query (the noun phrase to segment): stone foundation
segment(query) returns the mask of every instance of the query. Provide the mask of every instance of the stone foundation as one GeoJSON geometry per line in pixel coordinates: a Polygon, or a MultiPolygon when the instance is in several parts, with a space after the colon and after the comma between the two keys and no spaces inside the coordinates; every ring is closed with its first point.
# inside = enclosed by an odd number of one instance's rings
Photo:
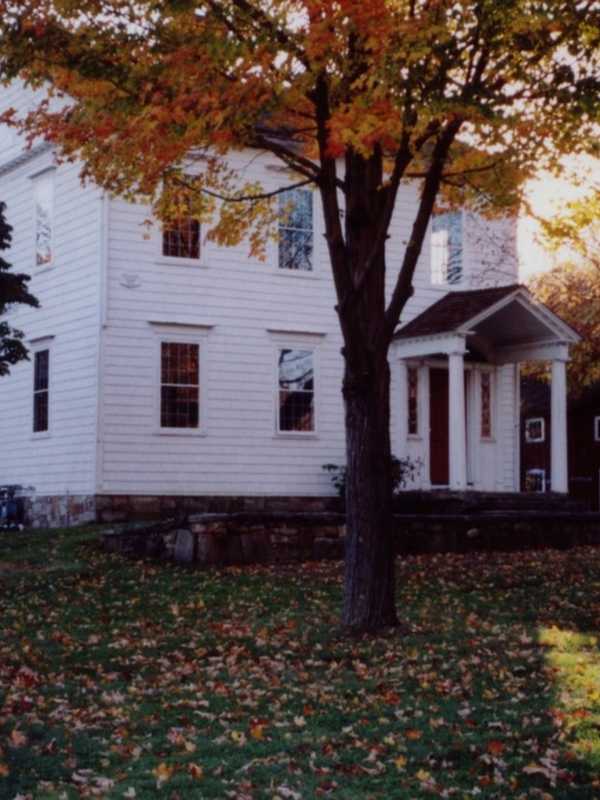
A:
{"type": "Polygon", "coordinates": [[[33,496],[27,498],[25,502],[25,523],[28,527],[39,528],[50,528],[69,527],[96,522],[96,498],[92,495],[33,496]]]}
{"type": "Polygon", "coordinates": [[[164,496],[150,495],[103,495],[96,495],[96,520],[101,523],[116,523],[140,520],[148,521],[164,519],[170,517],[202,513],[223,514],[250,512],[263,513],[275,513],[332,512],[341,510],[341,501],[336,497],[253,496],[186,496],[168,495],[164,496]]]}
{"type": "MultiPolygon", "coordinates": [[[[279,563],[343,558],[346,531],[343,514],[338,513],[246,513],[198,514],[149,526],[121,526],[102,535],[107,549],[133,555],[158,556],[182,563],[212,566],[259,563],[279,563]]],[[[480,551],[484,550],[507,551],[538,549],[550,547],[563,548],[587,544],[600,545],[600,514],[589,512],[494,512],[478,514],[419,515],[395,515],[396,553],[409,554],[480,551]]]]}

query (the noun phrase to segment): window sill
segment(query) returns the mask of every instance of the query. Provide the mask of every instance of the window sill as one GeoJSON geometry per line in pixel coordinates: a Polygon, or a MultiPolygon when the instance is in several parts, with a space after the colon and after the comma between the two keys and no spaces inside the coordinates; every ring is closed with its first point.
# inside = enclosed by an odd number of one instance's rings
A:
{"type": "Polygon", "coordinates": [[[55,262],[41,266],[35,265],[31,273],[31,277],[33,277],[44,274],[50,272],[56,268],[55,262]]]}
{"type": "Polygon", "coordinates": [[[494,437],[480,437],[480,441],[483,443],[487,443],[496,444],[496,438],[494,437]]]}
{"type": "Polygon", "coordinates": [[[407,434],[407,440],[410,441],[422,441],[423,437],[419,434],[407,434]]]}
{"type": "Polygon", "coordinates": [[[277,267],[273,269],[273,274],[282,276],[283,277],[292,277],[298,279],[303,279],[314,280],[322,278],[320,271],[313,270],[296,270],[277,267]]]}
{"type": "Polygon", "coordinates": [[[41,432],[36,432],[32,433],[30,437],[32,441],[47,439],[51,438],[51,432],[49,431],[39,431],[41,432]]]}
{"type": "Polygon", "coordinates": [[[167,266],[177,266],[194,267],[202,269],[208,269],[208,264],[201,259],[183,258],[163,256],[155,259],[155,263],[158,265],[167,266]]]}
{"type": "Polygon", "coordinates": [[[541,444],[545,443],[545,439],[525,439],[525,443],[528,444],[541,444]]]}
{"type": "Polygon", "coordinates": [[[319,435],[315,432],[293,432],[277,432],[273,435],[272,439],[306,440],[314,440],[319,439],[319,435]]]}
{"type": "Polygon", "coordinates": [[[161,428],[154,432],[154,436],[169,437],[207,437],[207,432],[201,429],[173,428],[167,428],[163,429],[161,428]]]}

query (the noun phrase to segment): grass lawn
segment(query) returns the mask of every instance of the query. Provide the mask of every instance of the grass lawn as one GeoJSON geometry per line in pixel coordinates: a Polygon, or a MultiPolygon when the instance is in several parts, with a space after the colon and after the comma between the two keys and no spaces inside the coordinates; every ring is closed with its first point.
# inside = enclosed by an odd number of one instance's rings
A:
{"type": "Polygon", "coordinates": [[[398,607],[411,633],[348,640],[337,627],[341,594],[340,563],[200,572],[157,563],[127,561],[99,550],[97,529],[0,535],[0,798],[216,798],[300,800],[322,797],[343,798],[600,798],[600,549],[412,558],[398,564],[398,607]]]}

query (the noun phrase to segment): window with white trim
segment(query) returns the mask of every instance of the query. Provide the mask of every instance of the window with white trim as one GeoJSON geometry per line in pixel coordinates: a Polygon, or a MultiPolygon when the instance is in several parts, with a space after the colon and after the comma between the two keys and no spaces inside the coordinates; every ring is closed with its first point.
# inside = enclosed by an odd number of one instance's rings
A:
{"type": "Polygon", "coordinates": [[[595,416],[594,419],[594,441],[599,442],[600,442],[600,416],[595,416]]]}
{"type": "Polygon", "coordinates": [[[307,349],[279,348],[278,353],[278,366],[277,429],[281,433],[295,432],[300,433],[315,432],[315,426],[314,351],[307,349]]]}
{"type": "Polygon", "coordinates": [[[525,489],[527,492],[538,493],[542,493],[546,491],[546,471],[543,469],[534,468],[526,471],[525,482],[525,489]]]}
{"type": "Polygon", "coordinates": [[[33,384],[33,432],[38,433],[47,432],[49,429],[49,383],[50,353],[49,349],[35,351],[33,366],[34,377],[33,384]]]}
{"type": "Polygon", "coordinates": [[[310,190],[298,188],[281,193],[278,200],[279,204],[279,268],[288,270],[313,271],[313,194],[310,190]]]}
{"type": "Polygon", "coordinates": [[[33,182],[35,238],[35,262],[37,266],[48,266],[53,262],[54,254],[54,169],[36,177],[33,182]]]}
{"type": "Polygon", "coordinates": [[[200,360],[199,345],[195,343],[187,343],[176,341],[161,341],[160,427],[166,429],[198,429],[200,425],[200,360]]]}
{"type": "Polygon", "coordinates": [[[198,260],[200,259],[200,222],[194,218],[188,217],[164,225],[162,235],[162,255],[167,258],[198,260]]]}
{"type": "Polygon", "coordinates": [[[528,443],[541,443],[545,441],[545,418],[527,418],[525,421],[525,441],[528,443]]]}
{"type": "Polygon", "coordinates": [[[407,372],[408,394],[408,435],[413,436],[417,436],[419,432],[418,399],[419,373],[417,367],[408,367],[407,372]]]}
{"type": "Polygon", "coordinates": [[[456,285],[461,283],[463,275],[463,222],[461,210],[433,215],[431,226],[431,279],[433,284],[456,285]]]}

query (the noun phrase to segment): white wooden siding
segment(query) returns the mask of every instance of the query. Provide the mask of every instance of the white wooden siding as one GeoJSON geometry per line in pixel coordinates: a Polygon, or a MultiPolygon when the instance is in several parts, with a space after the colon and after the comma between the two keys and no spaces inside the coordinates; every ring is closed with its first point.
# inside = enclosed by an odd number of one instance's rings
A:
{"type": "MultiPolygon", "coordinates": [[[[100,192],[94,188],[81,189],[76,165],[59,166],[55,171],[54,266],[39,268],[34,264],[34,220],[31,176],[52,165],[51,152],[45,152],[0,175],[0,199],[6,201],[8,222],[13,226],[13,245],[5,255],[15,270],[32,275],[30,287],[41,303],[39,310],[16,306],[9,316],[10,323],[23,330],[28,341],[51,336],[50,389],[51,429],[48,436],[33,436],[32,415],[33,360],[19,364],[11,370],[11,376],[0,378],[0,483],[18,483],[34,486],[39,495],[93,494],[96,482],[96,453],[99,313],[100,192]]],[[[17,87],[2,101],[2,107],[13,104],[26,108],[31,96],[17,87]]]]}

